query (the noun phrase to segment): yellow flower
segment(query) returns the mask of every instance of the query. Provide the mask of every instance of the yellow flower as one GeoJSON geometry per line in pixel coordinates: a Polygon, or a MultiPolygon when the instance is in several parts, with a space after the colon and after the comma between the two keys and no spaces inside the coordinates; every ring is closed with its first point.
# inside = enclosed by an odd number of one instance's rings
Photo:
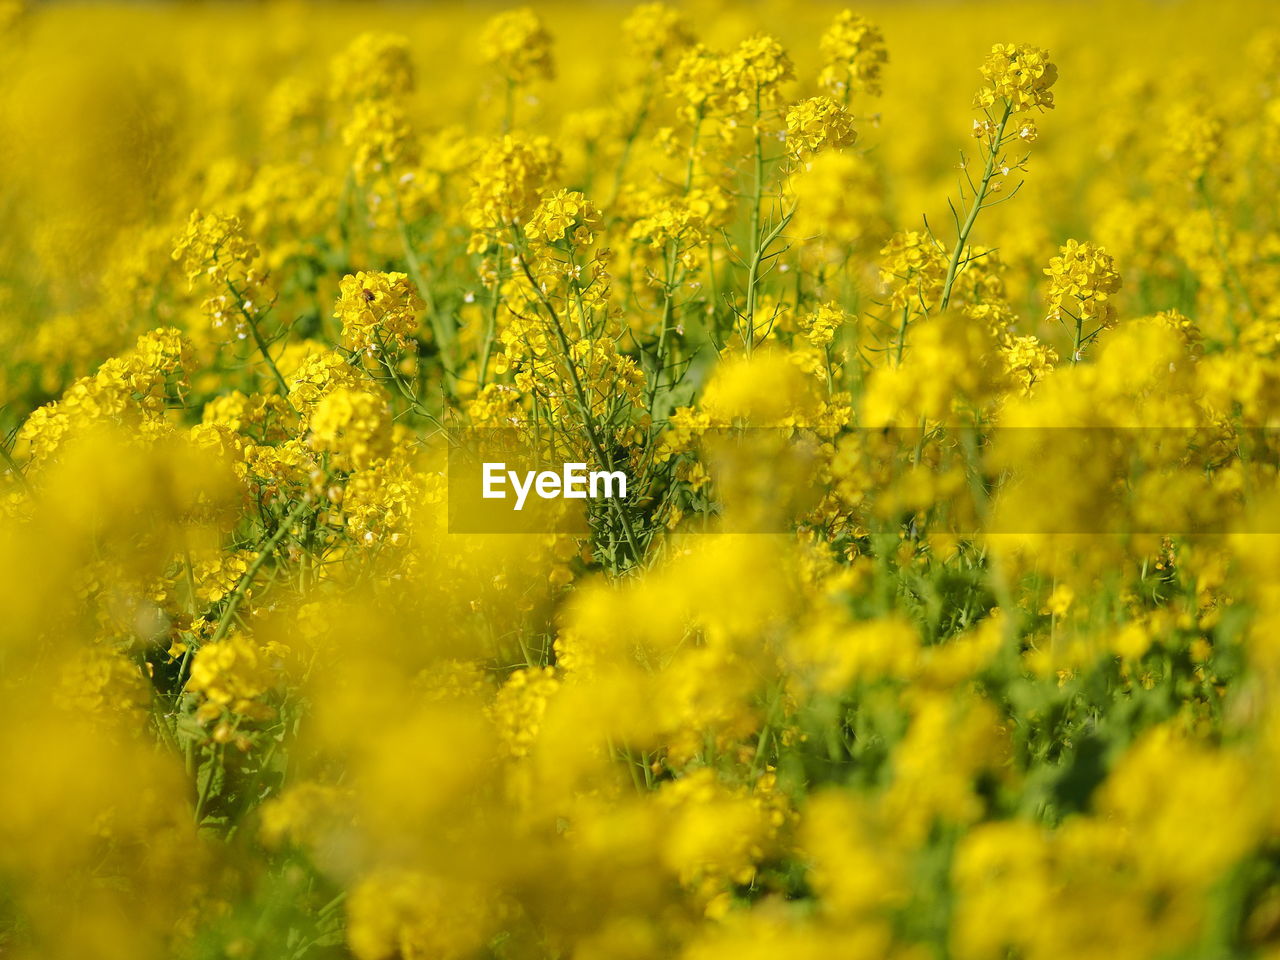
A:
{"type": "Polygon", "coordinates": [[[261,700],[275,683],[271,654],[243,633],[233,632],[224,639],[201,647],[192,659],[190,677],[187,683],[187,690],[197,695],[200,701],[196,717],[204,723],[228,713],[251,719],[267,719],[273,711],[261,700]]]}
{"type": "Polygon", "coordinates": [[[351,350],[377,355],[396,347],[404,350],[409,344],[409,339],[419,328],[418,315],[425,306],[412,282],[405,273],[362,272],[345,276],[340,283],[340,294],[333,316],[341,322],[343,344],[351,350]]]}
{"type": "Polygon", "coordinates": [[[976,105],[983,108],[990,108],[998,103],[1007,104],[1014,115],[1034,109],[1045,110],[1052,109],[1054,105],[1051,89],[1058,77],[1057,68],[1050,61],[1045,50],[1026,44],[995,44],[981,68],[981,73],[987,84],[977,94],[976,105]]]}
{"type": "Polygon", "coordinates": [[[786,119],[788,151],[798,160],[804,161],[828,148],[837,149],[852,145],[857,135],[853,125],[853,120],[837,102],[827,97],[814,97],[797,104],[788,111],[786,119]]]}
{"type": "Polygon", "coordinates": [[[385,394],[370,388],[355,389],[339,387],[319,400],[310,418],[310,445],[312,449],[329,455],[331,467],[340,470],[359,470],[367,468],[377,459],[387,456],[391,448],[391,410],[385,394]]]}
{"type": "Polygon", "coordinates": [[[529,239],[555,243],[562,241],[569,235],[575,244],[589,243],[592,236],[602,225],[600,215],[592,203],[581,192],[562,189],[553,194],[544,197],[525,226],[525,234],[529,239]]]}
{"type": "Polygon", "coordinates": [[[1050,278],[1048,294],[1048,319],[1062,321],[1065,317],[1078,327],[1083,323],[1096,323],[1095,331],[1111,326],[1114,322],[1115,308],[1110,296],[1121,288],[1121,279],[1110,256],[1103,248],[1092,243],[1069,240],[1060,249],[1060,254],[1052,259],[1044,274],[1050,278]]]}
{"type": "Polygon", "coordinates": [[[847,103],[850,94],[859,93],[877,96],[881,93],[880,82],[881,67],[889,60],[881,30],[868,19],[849,10],[842,10],[821,38],[820,45],[824,63],[819,82],[833,94],[847,103]]]}
{"type": "Polygon", "coordinates": [[[480,37],[481,54],[485,62],[499,71],[512,83],[524,84],[536,78],[551,79],[554,75],[554,64],[551,48],[552,38],[532,8],[524,7],[496,15],[485,24],[480,37]]]}
{"type": "Polygon", "coordinates": [[[408,38],[395,34],[368,32],[360,35],[340,54],[333,58],[330,68],[331,78],[331,96],[336,101],[355,102],[365,100],[380,100],[404,96],[414,90],[414,73],[408,38]]]}
{"type": "Polygon", "coordinates": [[[637,5],[622,24],[623,34],[640,59],[651,62],[661,62],[666,56],[691,44],[693,37],[688,21],[679,11],[662,2],[651,2],[637,5]]]}

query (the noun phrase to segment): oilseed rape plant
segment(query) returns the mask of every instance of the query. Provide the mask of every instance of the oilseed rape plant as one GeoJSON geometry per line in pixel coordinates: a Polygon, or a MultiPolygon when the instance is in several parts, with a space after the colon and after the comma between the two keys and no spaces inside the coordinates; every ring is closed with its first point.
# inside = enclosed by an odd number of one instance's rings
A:
{"type": "Polygon", "coordinates": [[[1280,958],[1280,504],[1280,11],[1264,0],[888,3],[486,4],[31,5],[0,2],[0,957],[351,960],[1044,960],[1280,958]]]}

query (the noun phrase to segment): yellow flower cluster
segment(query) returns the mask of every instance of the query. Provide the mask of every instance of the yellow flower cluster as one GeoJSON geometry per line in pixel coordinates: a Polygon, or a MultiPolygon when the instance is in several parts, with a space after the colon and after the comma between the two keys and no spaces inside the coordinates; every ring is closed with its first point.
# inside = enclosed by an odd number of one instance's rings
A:
{"type": "MultiPolygon", "coordinates": [[[[187,689],[200,699],[201,705],[196,713],[197,719],[207,722],[228,713],[248,719],[268,719],[272,713],[261,699],[271,687],[270,656],[249,637],[236,633],[200,648],[192,660],[187,689]]],[[[220,726],[214,738],[225,740],[230,738],[230,727],[220,726]]]]}
{"type": "Polygon", "coordinates": [[[341,322],[343,345],[353,351],[373,354],[386,351],[393,346],[404,350],[419,327],[418,314],[425,306],[406,273],[361,272],[346,276],[340,282],[340,294],[333,316],[341,322]]]}
{"type": "Polygon", "coordinates": [[[142,335],[131,352],[121,357],[109,359],[91,376],[81,378],[72,383],[59,400],[35,410],[22,426],[18,436],[29,446],[32,457],[38,459],[53,458],[65,443],[106,423],[126,426],[152,436],[165,432],[164,414],[171,381],[183,378],[190,356],[190,341],[176,328],[161,328],[142,335]]]}
{"type": "Polygon", "coordinates": [[[1053,109],[1054,103],[1051,88],[1057,80],[1057,68],[1049,59],[1045,50],[1025,44],[995,44],[980,70],[986,84],[977,95],[976,102],[979,107],[990,108],[999,102],[1007,105],[1015,115],[1034,109],[1043,110],[1053,109]]]}
{"type": "Polygon", "coordinates": [[[880,252],[883,264],[880,269],[880,281],[889,290],[891,307],[905,310],[928,312],[936,303],[941,293],[947,270],[943,254],[931,237],[913,229],[894,235],[880,252]]]}
{"type": "Polygon", "coordinates": [[[350,119],[342,130],[342,140],[352,151],[351,166],[357,181],[362,184],[373,184],[410,165],[417,160],[417,145],[402,112],[391,100],[361,100],[355,104],[350,119]]]}
{"type": "Polygon", "coordinates": [[[391,443],[391,411],[386,397],[373,389],[339,387],[320,399],[310,417],[310,446],[314,450],[328,454],[334,470],[364,470],[376,459],[388,455],[391,443]]]}
{"type": "Polygon", "coordinates": [[[878,26],[867,18],[850,10],[842,10],[819,41],[824,63],[819,80],[832,94],[842,97],[846,104],[851,94],[865,94],[877,97],[881,92],[881,72],[889,57],[883,36],[878,26]]]}
{"type": "Polygon", "coordinates": [[[558,243],[568,236],[574,245],[589,245],[601,225],[600,214],[581,192],[562,189],[556,193],[543,198],[525,225],[525,234],[529,239],[553,244],[558,243]]]}
{"type": "Polygon", "coordinates": [[[794,79],[794,67],[787,53],[776,38],[763,34],[758,34],[743,41],[722,63],[723,81],[727,86],[731,100],[737,112],[745,114],[775,107],[783,101],[783,84],[794,79]]]}
{"type": "Polygon", "coordinates": [[[788,149],[797,160],[807,160],[825,149],[838,149],[852,145],[857,140],[852,119],[837,102],[827,97],[815,97],[801,102],[789,110],[786,117],[788,149]]]}
{"type": "Polygon", "coordinates": [[[1280,822],[1266,786],[1280,776],[1280,9],[1265,0],[1089,0],[1024,9],[1013,2],[880,5],[537,2],[517,10],[294,1],[260,6],[0,3],[0,957],[41,958],[376,960],[919,960],[1280,958],[1280,822]],[[543,497],[581,467],[617,495],[543,497]],[[501,489],[537,483],[519,512],[477,480],[497,463],[501,489]]]}
{"type": "Polygon", "coordinates": [[[394,99],[411,93],[416,85],[410,46],[406,38],[399,34],[368,32],[360,35],[340,54],[333,58],[330,67],[331,97],[336,101],[348,101],[352,102],[394,99]]]}
{"type": "Polygon", "coordinates": [[[468,220],[475,233],[472,243],[472,252],[477,252],[489,234],[502,239],[505,230],[525,220],[537,205],[543,187],[555,169],[558,159],[556,150],[545,139],[529,143],[507,136],[491,145],[479,158],[471,173],[473,184],[467,208],[468,220]]]}
{"type": "Polygon", "coordinates": [[[244,339],[260,315],[270,309],[273,293],[266,285],[265,276],[258,265],[259,248],[246,237],[242,223],[238,217],[202,213],[197,210],[192,213],[183,234],[178,237],[172,256],[181,263],[190,286],[194,287],[197,280],[212,294],[203,305],[215,334],[226,340],[244,339]]]}
{"type": "Polygon", "coordinates": [[[1052,257],[1044,274],[1050,278],[1047,296],[1049,319],[1057,321],[1070,320],[1080,329],[1087,323],[1095,325],[1091,337],[1114,323],[1115,309],[1111,296],[1121,289],[1121,277],[1116,271],[1113,258],[1101,247],[1091,242],[1082,243],[1073,239],[1062,245],[1058,256],[1052,257]]]}
{"type": "Polygon", "coordinates": [[[684,54],[667,77],[668,93],[682,102],[682,115],[688,122],[697,122],[706,117],[727,111],[728,93],[723,81],[723,62],[719,55],[700,44],[696,44],[684,54]]]}
{"type": "Polygon", "coordinates": [[[536,741],[540,723],[546,711],[548,699],[555,695],[560,685],[553,668],[546,667],[539,670],[518,670],[512,673],[495,698],[493,706],[494,721],[501,739],[512,756],[517,757],[527,756],[536,741]]]}
{"type": "Polygon", "coordinates": [[[480,36],[480,48],[485,61],[503,74],[511,84],[524,84],[536,78],[551,79],[554,75],[554,63],[551,47],[551,38],[538,15],[532,8],[526,7],[499,14],[487,22],[480,36]]]}
{"type": "Polygon", "coordinates": [[[679,11],[662,2],[653,2],[637,5],[622,23],[622,34],[640,59],[651,62],[661,63],[666,56],[691,44],[694,36],[686,17],[679,11]]]}

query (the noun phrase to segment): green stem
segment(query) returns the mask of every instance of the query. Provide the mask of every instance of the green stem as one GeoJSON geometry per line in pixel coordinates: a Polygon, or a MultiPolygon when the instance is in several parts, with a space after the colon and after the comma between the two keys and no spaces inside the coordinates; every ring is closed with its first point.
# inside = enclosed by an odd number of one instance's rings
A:
{"type": "Polygon", "coordinates": [[[758,244],[753,253],[749,268],[747,284],[747,304],[746,315],[747,335],[744,343],[746,355],[750,355],[754,346],[755,332],[755,316],[760,267],[769,248],[787,227],[795,212],[795,206],[786,212],[778,223],[758,244]]]}
{"type": "Polygon", "coordinates": [[[228,279],[227,286],[236,301],[237,308],[245,320],[251,332],[254,341],[260,353],[280,386],[283,399],[293,412],[298,413],[289,399],[289,386],[270,354],[268,347],[259,329],[256,317],[244,306],[244,297],[228,279]]]}
{"type": "Polygon", "coordinates": [[[453,393],[455,375],[452,369],[453,338],[452,331],[447,330],[443,319],[438,310],[431,289],[428,284],[420,261],[413,247],[398,199],[395,207],[398,232],[410,275],[426,305],[430,324],[440,355],[441,364],[445,377],[445,385],[453,393]]]}
{"type": "Polygon", "coordinates": [[[755,106],[754,143],[754,183],[750,216],[750,235],[754,247],[748,276],[747,293],[747,303],[745,315],[746,333],[744,342],[745,352],[749,356],[754,346],[757,273],[763,247],[760,241],[760,208],[763,191],[764,159],[763,154],[763,143],[760,128],[762,114],[759,90],[757,86],[755,106]]]}
{"type": "Polygon", "coordinates": [[[210,796],[214,775],[213,764],[221,764],[224,751],[223,744],[218,744],[214,751],[217,757],[210,757],[209,766],[204,782],[200,788],[194,812],[195,820],[198,827],[202,819],[204,808],[210,796]]]}
{"type": "Polygon", "coordinates": [[[686,197],[691,189],[695,170],[695,163],[702,125],[702,115],[700,112],[694,124],[690,146],[690,152],[686,168],[684,191],[686,197]]]}
{"type": "Polygon", "coordinates": [[[481,390],[486,385],[488,368],[490,362],[493,344],[496,337],[497,316],[501,300],[501,273],[495,283],[490,310],[488,316],[484,342],[482,349],[478,381],[478,386],[481,390]]]}
{"type": "Polygon", "coordinates": [[[661,380],[666,371],[667,363],[666,349],[667,335],[673,319],[673,299],[675,280],[675,245],[677,241],[668,241],[665,257],[664,298],[658,343],[655,349],[654,378],[649,391],[649,408],[652,413],[661,380]]]}
{"type": "Polygon", "coordinates": [[[27,491],[30,492],[32,488],[30,482],[25,475],[20,466],[13,457],[3,440],[0,440],[0,458],[2,458],[12,473],[27,491]]]}
{"type": "MultiPolygon", "coordinates": [[[[549,315],[558,341],[563,353],[570,380],[581,414],[586,435],[599,460],[610,470],[614,469],[613,459],[607,452],[598,436],[591,412],[590,401],[578,375],[573,359],[571,346],[558,314],[530,270],[526,259],[519,247],[519,236],[517,231],[516,236],[517,259],[527,280],[549,315]]],[[[643,555],[629,518],[617,499],[610,499],[619,520],[635,563],[639,563],[643,555]]]]}
{"type": "Polygon", "coordinates": [[[279,524],[276,531],[264,545],[237,584],[229,598],[210,642],[215,643],[223,639],[228,632],[236,610],[244,598],[256,575],[305,510],[312,505],[306,500],[300,500],[279,524]]]}
{"type": "Polygon", "coordinates": [[[982,178],[972,205],[964,222],[959,231],[956,244],[952,252],[939,308],[944,311],[949,304],[962,256],[995,172],[995,167],[1003,141],[1005,129],[1013,111],[1012,102],[1006,102],[1004,111],[989,149],[982,178]]]}
{"type": "Polygon", "coordinates": [[[411,409],[442,430],[446,427],[419,399],[418,395],[409,385],[392,361],[388,350],[380,335],[375,337],[379,348],[378,360],[388,373],[401,395],[410,405],[411,409]]]}
{"type": "Polygon", "coordinates": [[[903,357],[905,343],[905,339],[909,318],[909,306],[903,306],[896,340],[896,364],[901,365],[903,357]]]}
{"type": "Polygon", "coordinates": [[[509,134],[513,128],[515,107],[515,93],[516,85],[514,80],[509,75],[506,79],[504,114],[502,129],[503,134],[509,134]]]}
{"type": "Polygon", "coordinates": [[[250,320],[249,325],[258,349],[267,363],[283,392],[282,397],[292,409],[292,405],[288,398],[289,386],[282,374],[269,353],[268,347],[257,326],[255,321],[250,320]]]}

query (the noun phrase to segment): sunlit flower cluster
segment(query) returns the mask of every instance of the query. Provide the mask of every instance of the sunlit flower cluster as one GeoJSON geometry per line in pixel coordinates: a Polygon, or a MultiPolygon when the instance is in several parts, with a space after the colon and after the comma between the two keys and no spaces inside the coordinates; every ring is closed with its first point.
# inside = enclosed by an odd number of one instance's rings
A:
{"type": "Polygon", "coordinates": [[[0,2],[0,957],[22,960],[774,960],[1208,960],[1280,957],[1280,823],[1268,787],[1280,773],[1280,10],[1266,0],[1081,0],[1073,5],[724,3],[546,4],[487,10],[468,4],[46,5],[0,2]],[[559,487],[571,467],[595,478],[581,498],[559,487]],[[490,497],[485,467],[527,499],[490,497]]]}

